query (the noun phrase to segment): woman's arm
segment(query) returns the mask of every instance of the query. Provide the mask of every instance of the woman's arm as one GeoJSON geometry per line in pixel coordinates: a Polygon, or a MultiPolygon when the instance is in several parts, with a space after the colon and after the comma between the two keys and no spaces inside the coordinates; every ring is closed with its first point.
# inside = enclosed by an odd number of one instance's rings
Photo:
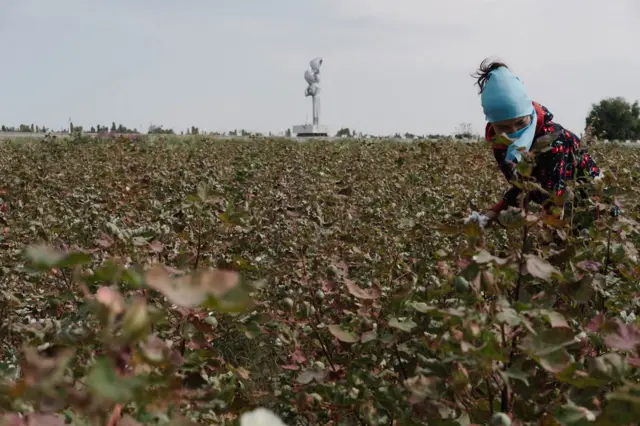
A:
{"type": "MultiPolygon", "coordinates": [[[[490,218],[490,222],[499,216],[500,212],[508,208],[517,206],[518,202],[518,197],[522,191],[518,186],[513,185],[510,189],[506,191],[501,200],[497,203],[485,214],[490,218]]],[[[505,159],[506,157],[506,150],[494,148],[493,152],[495,158],[502,173],[507,181],[511,182],[514,177],[513,167],[506,163],[505,159]]]]}

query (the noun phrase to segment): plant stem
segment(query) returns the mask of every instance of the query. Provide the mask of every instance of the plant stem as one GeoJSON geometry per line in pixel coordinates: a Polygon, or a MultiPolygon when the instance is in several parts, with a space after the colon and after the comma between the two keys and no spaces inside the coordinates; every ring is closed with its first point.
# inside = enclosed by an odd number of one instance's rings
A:
{"type": "Polygon", "coordinates": [[[309,323],[314,331],[323,351],[331,367],[334,372],[337,371],[334,364],[333,363],[332,357],[329,351],[328,350],[326,345],[315,325],[311,320],[309,323]]]}
{"type": "Polygon", "coordinates": [[[400,370],[405,381],[408,379],[408,376],[403,363],[400,357],[398,349],[397,342],[394,341],[394,352],[396,357],[399,364],[400,370]]]}
{"type": "Polygon", "coordinates": [[[63,278],[67,287],[69,290],[73,290],[71,286],[71,284],[64,271],[61,267],[60,270],[60,271],[63,278]]]}
{"type": "Polygon", "coordinates": [[[521,285],[523,276],[522,271],[525,261],[525,256],[527,248],[527,242],[529,230],[529,226],[525,226],[523,233],[523,239],[521,253],[521,258],[519,263],[519,267],[517,280],[512,297],[512,302],[517,302],[519,299],[521,285]]]}
{"type": "MultiPolygon", "coordinates": [[[[312,328],[320,344],[325,356],[327,359],[333,371],[337,371],[333,362],[332,357],[324,340],[312,320],[310,320],[309,324],[312,328]]],[[[301,248],[300,251],[302,267],[303,267],[303,275],[305,284],[308,284],[308,271],[306,261],[306,252],[305,248],[301,248]]],[[[320,310],[320,306],[316,307],[313,294],[311,295],[312,305],[316,310],[315,314],[319,325],[322,322],[319,314],[320,310]]]]}
{"type": "Polygon", "coordinates": [[[194,270],[197,270],[199,263],[201,249],[202,219],[200,219],[198,225],[197,245],[196,250],[196,258],[194,264],[194,270]]]}
{"type": "Polygon", "coordinates": [[[612,233],[610,226],[607,230],[607,240],[606,255],[604,269],[604,275],[606,276],[608,273],[608,269],[610,261],[610,249],[612,233]]]}
{"type": "Polygon", "coordinates": [[[494,396],[491,387],[490,382],[487,377],[486,379],[485,377],[485,382],[487,387],[487,391],[489,403],[490,416],[491,414],[493,417],[494,412],[494,408],[493,404],[494,400],[494,396]]]}
{"type": "MultiPolygon", "coordinates": [[[[529,226],[525,225],[523,231],[523,237],[520,260],[518,267],[518,275],[516,285],[513,292],[512,299],[512,303],[517,302],[519,299],[523,276],[522,270],[525,264],[525,255],[527,251],[527,243],[529,232],[529,226]]],[[[509,391],[506,381],[502,387],[501,396],[501,411],[507,413],[509,408],[510,396],[509,391]]],[[[511,343],[511,348],[508,362],[503,367],[504,372],[511,365],[515,356],[517,345],[517,337],[514,332],[511,343]]],[[[504,329],[504,325],[502,325],[501,330],[503,348],[507,348],[506,334],[504,329]]],[[[528,203],[525,199],[524,208],[525,222],[528,212],[528,203]]]]}
{"type": "MultiPolygon", "coordinates": [[[[502,388],[501,395],[501,412],[507,412],[509,405],[509,395],[508,388],[506,383],[504,383],[502,388]]],[[[508,362],[503,364],[503,371],[505,371],[511,366],[515,352],[515,347],[512,347],[510,353],[508,362]]],[[[507,346],[507,342],[505,329],[505,325],[503,323],[501,326],[501,338],[503,347],[506,348],[507,346]]]]}

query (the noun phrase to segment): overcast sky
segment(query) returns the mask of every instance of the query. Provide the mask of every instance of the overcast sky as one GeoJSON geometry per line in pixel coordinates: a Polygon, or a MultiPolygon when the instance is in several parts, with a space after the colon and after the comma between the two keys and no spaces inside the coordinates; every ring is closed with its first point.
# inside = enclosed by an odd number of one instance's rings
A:
{"type": "Polygon", "coordinates": [[[310,98],[304,98],[304,71],[313,57],[322,56],[322,122],[333,132],[344,126],[368,133],[385,134],[408,131],[416,133],[452,133],[459,122],[470,122],[477,133],[483,128],[483,114],[471,74],[485,56],[500,56],[522,79],[535,99],[550,108],[560,123],[580,134],[590,105],[604,97],[623,96],[630,100],[640,99],[640,0],[179,0],[0,0],[0,123],[14,125],[33,122],[55,128],[65,127],[70,116],[77,125],[108,124],[112,121],[146,129],[151,122],[180,130],[192,125],[208,130],[224,131],[235,128],[277,132],[311,118],[310,98]]]}

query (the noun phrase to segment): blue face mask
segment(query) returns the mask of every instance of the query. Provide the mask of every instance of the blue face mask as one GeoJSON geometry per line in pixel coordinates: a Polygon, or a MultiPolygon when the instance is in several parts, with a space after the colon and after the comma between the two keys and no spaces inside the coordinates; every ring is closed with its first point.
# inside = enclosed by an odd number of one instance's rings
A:
{"type": "Polygon", "coordinates": [[[506,135],[511,139],[516,139],[512,144],[507,147],[506,160],[511,161],[520,161],[522,154],[521,150],[529,151],[534,142],[537,120],[537,116],[535,108],[531,116],[531,120],[530,124],[516,132],[506,135]]]}
{"type": "Polygon", "coordinates": [[[531,122],[530,124],[515,132],[514,133],[506,134],[507,137],[514,140],[519,139],[529,128],[533,123],[531,122]]]}

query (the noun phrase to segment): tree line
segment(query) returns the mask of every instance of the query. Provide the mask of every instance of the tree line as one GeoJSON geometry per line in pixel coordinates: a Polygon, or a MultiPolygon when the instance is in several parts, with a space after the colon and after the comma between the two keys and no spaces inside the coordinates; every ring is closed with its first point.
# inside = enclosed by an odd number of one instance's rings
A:
{"type": "Polygon", "coordinates": [[[594,135],[600,139],[617,140],[640,140],[640,106],[638,101],[631,103],[622,97],[612,97],[604,99],[598,103],[592,105],[591,109],[586,119],[586,127],[591,126],[594,135]]]}
{"type": "Polygon", "coordinates": [[[29,125],[25,124],[21,124],[17,127],[13,126],[8,126],[4,125],[0,126],[0,131],[5,132],[11,132],[32,133],[46,133],[50,130],[45,126],[40,126],[32,124],[29,125]]]}
{"type": "MultiPolygon", "coordinates": [[[[592,105],[585,121],[586,127],[590,127],[593,134],[599,139],[616,140],[640,140],[640,103],[636,101],[632,103],[627,101],[624,97],[610,97],[592,105]]],[[[458,125],[454,132],[454,138],[459,139],[471,139],[478,136],[473,133],[470,123],[463,123],[458,125]]],[[[337,131],[335,137],[353,137],[358,135],[354,130],[344,127],[337,131]]],[[[408,132],[403,135],[397,132],[394,136],[397,138],[403,137],[407,139],[412,139],[418,136],[408,132]]],[[[445,138],[449,135],[430,134],[422,137],[431,138],[445,138]]]]}
{"type": "MultiPolygon", "coordinates": [[[[617,140],[640,140],[640,105],[638,101],[630,103],[623,97],[610,97],[592,105],[586,119],[586,126],[591,128],[593,134],[600,139],[617,140]]],[[[140,130],[112,122],[110,126],[98,124],[85,130],[82,126],[76,126],[70,121],[68,129],[62,130],[71,133],[80,133],[85,132],[94,133],[139,134],[140,130]]],[[[4,125],[0,126],[0,132],[45,133],[52,131],[48,127],[32,124],[21,124],[17,127],[4,125]]],[[[454,137],[460,139],[466,139],[475,137],[469,123],[462,123],[455,130],[454,137]]],[[[147,134],[164,134],[171,135],[178,133],[172,129],[165,128],[161,125],[151,124],[147,130],[147,134]]],[[[335,137],[349,137],[362,136],[364,135],[346,127],[337,131],[335,137]]],[[[246,136],[252,134],[243,129],[228,131],[229,136],[246,136]]],[[[200,128],[192,126],[185,131],[181,131],[180,134],[195,135],[201,134],[200,128]]],[[[448,135],[431,134],[423,136],[430,138],[444,138],[448,135]]],[[[418,136],[408,132],[402,135],[410,140],[418,136]]],[[[291,128],[284,131],[287,137],[291,137],[291,128]]],[[[401,133],[396,133],[394,137],[401,137],[401,133]]]]}

